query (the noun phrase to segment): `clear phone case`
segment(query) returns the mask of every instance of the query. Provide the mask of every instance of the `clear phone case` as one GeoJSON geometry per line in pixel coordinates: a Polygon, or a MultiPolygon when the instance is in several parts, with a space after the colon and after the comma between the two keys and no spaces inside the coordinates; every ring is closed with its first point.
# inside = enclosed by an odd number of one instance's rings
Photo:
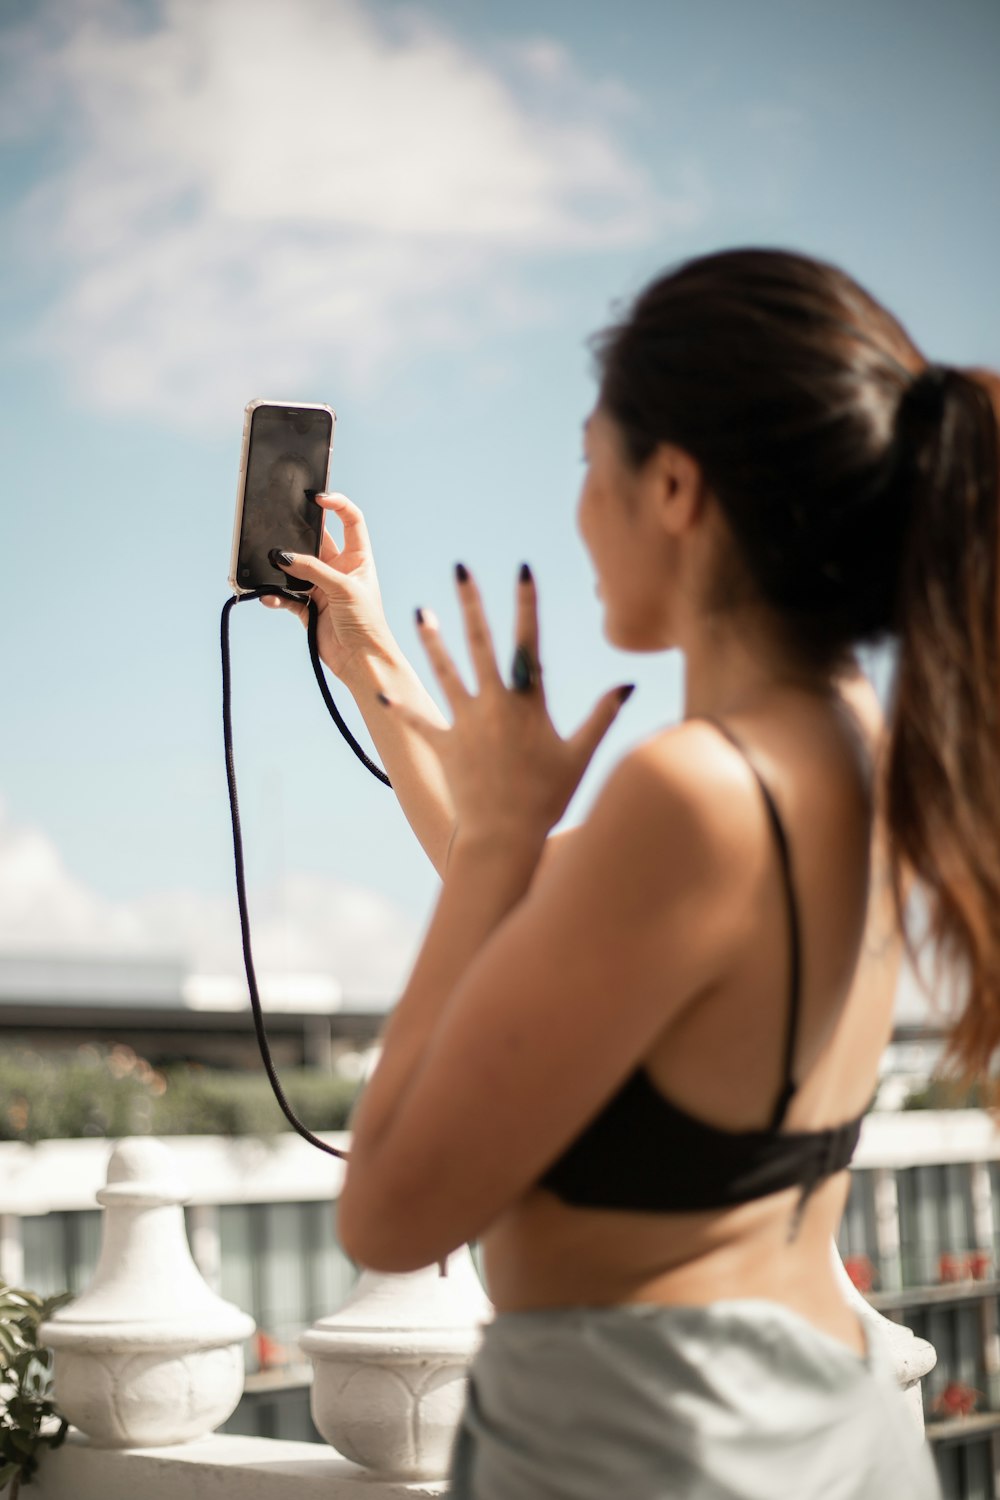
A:
{"type": "Polygon", "coordinates": [[[238,594],[264,587],[277,587],[306,594],[312,585],[283,573],[270,562],[269,553],[275,549],[318,556],[325,518],[313,497],[328,487],[336,415],[332,407],[317,403],[284,402],[259,398],[246,404],[229,578],[230,587],[238,594]]]}

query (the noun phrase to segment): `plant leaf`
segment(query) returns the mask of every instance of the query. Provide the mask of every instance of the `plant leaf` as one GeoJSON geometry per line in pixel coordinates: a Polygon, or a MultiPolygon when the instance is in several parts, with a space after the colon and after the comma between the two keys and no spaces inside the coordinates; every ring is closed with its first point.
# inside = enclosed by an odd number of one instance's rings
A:
{"type": "Polygon", "coordinates": [[[40,1315],[39,1322],[45,1322],[54,1311],[73,1300],[75,1294],[67,1290],[50,1296],[40,1303],[40,1315]]]}
{"type": "Polygon", "coordinates": [[[0,1323],[0,1349],[4,1350],[10,1358],[22,1347],[22,1342],[14,1327],[8,1323],[0,1323]]]}

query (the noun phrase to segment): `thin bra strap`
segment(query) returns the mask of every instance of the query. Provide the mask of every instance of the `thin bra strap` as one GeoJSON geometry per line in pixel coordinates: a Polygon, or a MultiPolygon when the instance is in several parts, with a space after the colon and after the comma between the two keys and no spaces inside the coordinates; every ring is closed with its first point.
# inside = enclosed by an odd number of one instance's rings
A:
{"type": "Polygon", "coordinates": [[[704,721],[712,725],[729,741],[747,763],[757,782],[763,797],[779,852],[789,918],[790,971],[789,986],[790,994],[781,1089],[769,1129],[775,1130],[781,1125],[797,1086],[793,1078],[793,1070],[800,1006],[801,962],[800,925],[792,875],[791,857],[787,836],[773,796],[746,748],[727,726],[712,718],[705,717],[704,721]]]}

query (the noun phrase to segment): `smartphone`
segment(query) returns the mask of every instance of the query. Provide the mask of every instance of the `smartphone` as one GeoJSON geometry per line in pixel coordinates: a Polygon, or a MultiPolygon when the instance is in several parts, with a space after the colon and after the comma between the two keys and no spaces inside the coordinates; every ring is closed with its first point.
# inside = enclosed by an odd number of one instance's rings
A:
{"type": "Polygon", "coordinates": [[[295,403],[256,399],[246,404],[229,579],[229,584],[237,594],[268,586],[304,594],[313,586],[309,582],[289,576],[272,564],[268,555],[274,548],[318,556],[326,516],[313,497],[328,487],[336,415],[331,406],[312,403],[295,403]]]}

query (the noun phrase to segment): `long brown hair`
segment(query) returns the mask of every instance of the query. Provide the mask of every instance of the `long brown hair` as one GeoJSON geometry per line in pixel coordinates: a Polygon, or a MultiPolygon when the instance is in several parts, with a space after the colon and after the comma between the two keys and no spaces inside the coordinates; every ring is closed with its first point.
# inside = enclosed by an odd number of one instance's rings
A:
{"type": "Polygon", "coordinates": [[[928,897],[929,929],[941,966],[966,974],[969,993],[952,1029],[949,1050],[967,1078],[987,1067],[1000,1039],[1000,640],[998,636],[998,584],[1000,436],[1000,378],[982,370],[936,370],[922,380],[900,413],[916,522],[908,531],[902,562],[899,654],[887,759],[887,820],[893,839],[893,871],[898,911],[903,912],[903,871],[911,868],[928,897]]]}
{"type": "Polygon", "coordinates": [[[929,363],[899,322],[852,278],[829,264],[788,251],[730,250],[687,262],[646,287],[622,321],[596,338],[601,406],[617,421],[632,463],[642,465],[660,443],[674,443],[695,456],[732,532],[739,576],[785,623],[789,639],[814,669],[834,672],[861,643],[896,640],[898,657],[887,753],[886,806],[897,908],[905,932],[905,889],[912,871],[927,896],[930,933],[943,960],[965,972],[968,996],[952,1031],[951,1052],[968,1075],[987,1066],[1000,1041],[1000,377],[985,371],[948,369],[929,363]]]}

